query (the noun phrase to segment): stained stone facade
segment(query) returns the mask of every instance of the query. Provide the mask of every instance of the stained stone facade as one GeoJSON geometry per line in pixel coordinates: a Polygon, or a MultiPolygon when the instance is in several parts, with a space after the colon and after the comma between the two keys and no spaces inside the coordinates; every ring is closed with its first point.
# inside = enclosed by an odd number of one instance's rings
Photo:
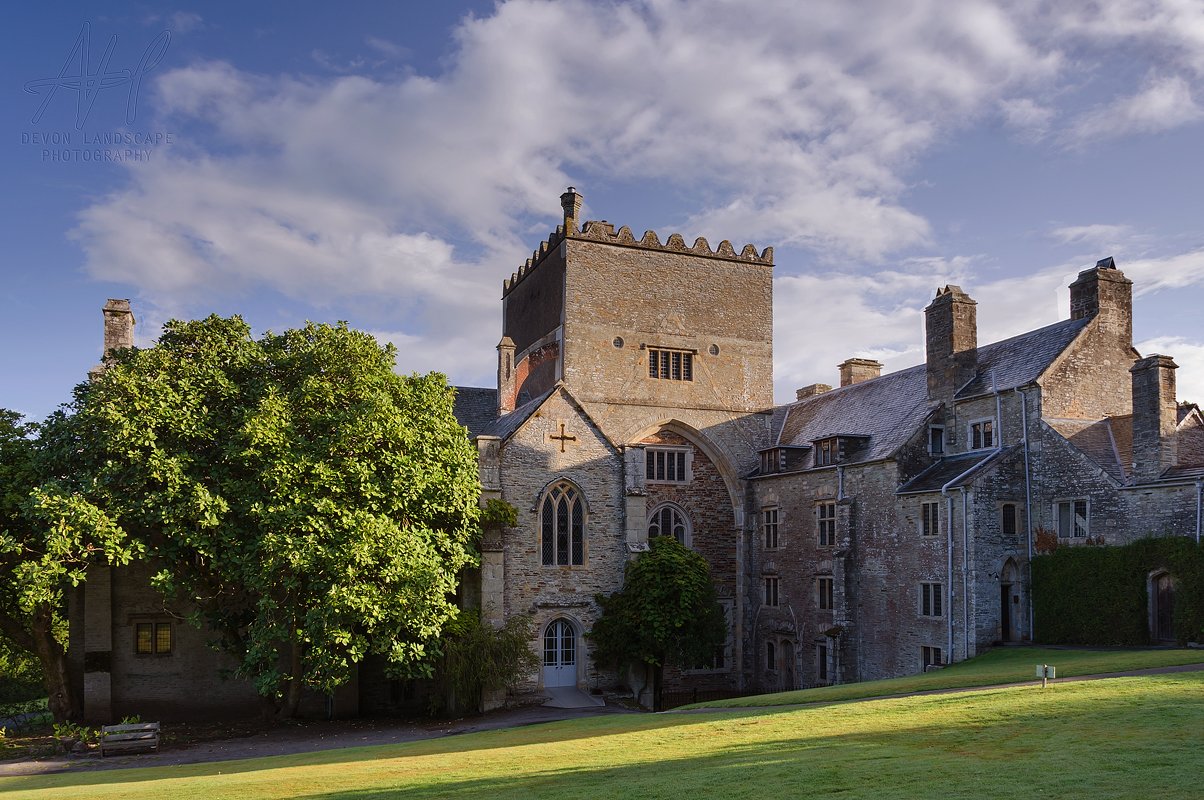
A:
{"type": "MultiPolygon", "coordinates": [[[[996,643],[1029,641],[1033,625],[1027,568],[1038,542],[1053,537],[1062,546],[1123,543],[1148,535],[1200,536],[1204,467],[1204,420],[1197,406],[1176,402],[1174,361],[1163,355],[1141,356],[1132,346],[1132,284],[1107,258],[1071,285],[1070,319],[999,342],[978,345],[975,301],[957,286],[941,287],[926,311],[926,363],[882,376],[879,362],[852,357],[839,366],[838,387],[812,383],[785,407],[772,405],[772,250],[684,241],[578,219],[582,197],[571,188],[562,197],[564,222],[505,283],[496,388],[458,388],[455,412],[477,446],[484,498],[501,498],[518,508],[518,524],[484,536],[480,568],[466,574],[461,596],[496,624],[513,614],[531,614],[544,666],[511,688],[511,695],[537,695],[559,686],[591,690],[626,684],[648,701],[643,675],[600,670],[589,657],[588,633],[598,616],[595,595],[619,589],[625,565],[647,549],[650,534],[676,535],[707,559],[730,626],[728,642],[709,665],[672,665],[665,673],[668,689],[740,691],[789,688],[894,676],[973,656],[996,643]]],[[[145,589],[114,591],[108,573],[87,585],[73,607],[72,650],[91,716],[113,716],[142,708],[133,698],[153,696],[174,712],[212,700],[215,708],[245,701],[237,685],[209,694],[218,665],[192,659],[197,645],[181,636],[174,658],[190,666],[149,675],[122,659],[96,656],[129,647],[145,589]]],[[[368,664],[358,684],[334,699],[338,710],[371,714],[393,702],[368,664]]],[[[106,309],[106,351],[111,318],[117,332],[129,307],[106,309]]]]}

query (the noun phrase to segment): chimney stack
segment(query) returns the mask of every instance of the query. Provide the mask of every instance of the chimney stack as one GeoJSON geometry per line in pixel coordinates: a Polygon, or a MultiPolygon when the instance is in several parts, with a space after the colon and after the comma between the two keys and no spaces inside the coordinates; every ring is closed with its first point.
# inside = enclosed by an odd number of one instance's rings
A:
{"type": "Polygon", "coordinates": [[[872,359],[850,358],[839,365],[840,375],[840,386],[843,387],[877,378],[881,376],[882,363],[872,359]]]}
{"type": "Polygon", "coordinates": [[[799,401],[811,398],[827,392],[833,388],[827,384],[817,383],[800,388],[796,390],[796,400],[799,401]]]}
{"type": "Polygon", "coordinates": [[[578,219],[584,198],[571,185],[561,196],[561,203],[564,214],[564,229],[566,236],[578,232],[578,219]]]}
{"type": "Polygon", "coordinates": [[[1100,329],[1116,335],[1130,345],[1132,341],[1132,282],[1116,267],[1112,256],[1099,260],[1094,268],[1080,272],[1076,280],[1070,285],[1071,305],[1071,319],[1097,318],[1100,329]]]}
{"type": "Polygon", "coordinates": [[[109,299],[102,308],[104,321],[102,355],[101,363],[89,370],[89,377],[94,379],[102,373],[113,351],[133,347],[135,319],[128,299],[109,299]]]}
{"type": "Polygon", "coordinates": [[[515,406],[516,383],[514,358],[516,345],[509,336],[503,336],[497,345],[498,355],[497,388],[498,414],[501,416],[514,410],[515,406]]]}
{"type": "Polygon", "coordinates": [[[1177,463],[1177,412],[1175,371],[1178,367],[1170,356],[1154,354],[1139,360],[1131,368],[1132,379],[1133,475],[1138,481],[1155,480],[1177,463]]]}
{"type": "Polygon", "coordinates": [[[977,363],[976,302],[955,285],[947,285],[937,291],[935,298],[925,311],[927,381],[929,399],[950,404],[956,391],[971,380],[976,373],[977,363]]]}

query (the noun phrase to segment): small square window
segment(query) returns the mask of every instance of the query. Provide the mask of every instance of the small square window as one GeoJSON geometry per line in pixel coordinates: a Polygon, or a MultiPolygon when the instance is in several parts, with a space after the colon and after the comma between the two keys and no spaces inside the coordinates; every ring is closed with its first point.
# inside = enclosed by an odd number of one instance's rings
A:
{"type": "Polygon", "coordinates": [[[970,441],[972,450],[987,449],[991,448],[995,446],[994,424],[994,419],[987,419],[970,422],[970,441]]]}
{"type": "Polygon", "coordinates": [[[944,662],[942,649],[938,647],[926,646],[921,646],[921,669],[926,672],[929,668],[943,666],[944,662]]]}
{"type": "Polygon", "coordinates": [[[172,651],[172,625],[168,622],[141,622],[135,624],[135,653],[139,655],[169,655],[172,651]]]}
{"type": "Polygon", "coordinates": [[[1088,503],[1086,499],[1055,502],[1055,513],[1059,538],[1067,539],[1086,538],[1089,534],[1088,503]]]}

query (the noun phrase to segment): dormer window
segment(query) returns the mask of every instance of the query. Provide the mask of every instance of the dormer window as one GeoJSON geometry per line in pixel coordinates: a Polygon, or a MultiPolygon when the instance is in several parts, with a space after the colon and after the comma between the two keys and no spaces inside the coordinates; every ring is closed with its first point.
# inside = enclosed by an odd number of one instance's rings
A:
{"type": "Polygon", "coordinates": [[[928,448],[930,454],[936,456],[940,456],[944,454],[945,447],[944,444],[944,425],[930,425],[928,431],[929,435],[928,448]]]}
{"type": "Polygon", "coordinates": [[[970,450],[989,449],[995,447],[995,435],[994,428],[995,420],[992,418],[972,421],[969,426],[970,450]]]}
{"type": "Polygon", "coordinates": [[[780,471],[780,455],[781,451],[777,449],[772,449],[761,452],[761,474],[773,474],[780,471]]]}
{"type": "Polygon", "coordinates": [[[830,438],[821,440],[816,443],[815,456],[815,466],[826,466],[834,464],[839,460],[839,451],[838,440],[835,436],[830,438]]]}

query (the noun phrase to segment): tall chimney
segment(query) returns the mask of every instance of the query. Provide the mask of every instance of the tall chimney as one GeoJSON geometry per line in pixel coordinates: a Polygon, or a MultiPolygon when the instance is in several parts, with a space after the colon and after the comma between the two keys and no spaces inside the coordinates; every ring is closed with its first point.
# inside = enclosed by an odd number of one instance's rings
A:
{"type": "Polygon", "coordinates": [[[955,285],[948,285],[937,291],[935,298],[925,310],[927,383],[929,399],[950,404],[957,390],[971,380],[976,373],[977,343],[976,316],[976,302],[955,285]]]}
{"type": "Polygon", "coordinates": [[[564,214],[564,229],[567,236],[578,231],[578,224],[577,222],[583,201],[583,196],[576,191],[574,187],[570,186],[565,193],[561,194],[561,203],[564,214]]]}
{"type": "Polygon", "coordinates": [[[499,417],[515,409],[515,366],[514,362],[515,344],[509,336],[503,336],[498,345],[497,397],[499,417]]]}
{"type": "Polygon", "coordinates": [[[103,307],[104,323],[104,345],[103,354],[106,358],[112,350],[132,347],[134,343],[134,335],[135,319],[132,313],[129,299],[109,299],[103,307]]]}
{"type": "Polygon", "coordinates": [[[134,335],[135,319],[128,299],[109,299],[102,308],[104,320],[102,354],[101,363],[89,370],[89,377],[95,379],[103,372],[113,351],[132,347],[134,343],[134,335]]]}
{"type": "Polygon", "coordinates": [[[1112,256],[1099,260],[1094,268],[1082,271],[1070,286],[1071,304],[1071,319],[1097,318],[1100,329],[1121,337],[1124,342],[1132,344],[1132,282],[1116,267],[1112,256]]]}
{"type": "Polygon", "coordinates": [[[1177,412],[1175,371],[1178,367],[1170,356],[1155,354],[1136,361],[1130,370],[1132,375],[1133,475],[1139,481],[1155,480],[1177,463],[1177,412]]]}
{"type": "Polygon", "coordinates": [[[850,358],[839,365],[840,377],[840,386],[843,387],[877,378],[881,376],[882,363],[872,359],[850,358]]]}

